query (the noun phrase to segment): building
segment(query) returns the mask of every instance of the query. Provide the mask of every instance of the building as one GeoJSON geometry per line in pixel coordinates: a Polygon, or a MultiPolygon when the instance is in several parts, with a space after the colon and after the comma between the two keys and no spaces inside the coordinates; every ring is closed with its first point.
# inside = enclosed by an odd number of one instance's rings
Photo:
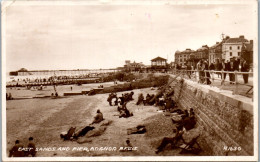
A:
{"type": "Polygon", "coordinates": [[[223,42],[216,42],[216,44],[215,44],[209,48],[209,59],[208,57],[209,61],[209,64],[214,63],[212,64],[216,63],[217,58],[220,62],[222,59],[222,46],[223,42]]]}
{"type": "Polygon", "coordinates": [[[209,56],[209,47],[207,45],[203,45],[201,48],[197,49],[195,53],[194,54],[196,59],[200,60],[203,59],[207,60],[209,56]]]}
{"type": "Polygon", "coordinates": [[[132,64],[130,60],[126,60],[125,62],[124,69],[126,72],[130,72],[135,71],[135,72],[140,71],[146,68],[145,67],[145,66],[142,62],[138,63],[134,61],[132,64]]]}
{"type": "Polygon", "coordinates": [[[189,54],[189,57],[186,62],[188,64],[193,68],[191,69],[195,69],[197,64],[199,61],[199,60],[203,59],[207,60],[208,59],[209,47],[207,45],[203,45],[203,46],[195,51],[191,50],[189,54]]]}
{"type": "Polygon", "coordinates": [[[187,49],[181,52],[180,51],[176,51],[175,54],[175,64],[178,64],[180,66],[185,66],[185,65],[190,58],[190,56],[194,51],[188,48],[187,49]]]}
{"type": "Polygon", "coordinates": [[[181,56],[180,58],[181,54],[181,53],[178,49],[175,53],[175,57],[174,55],[175,59],[174,61],[175,65],[180,64],[181,64],[182,60],[180,60],[181,56]]]}
{"type": "Polygon", "coordinates": [[[242,47],[241,57],[245,59],[248,63],[252,65],[253,61],[253,40],[250,40],[250,42],[245,42],[242,47]]]}
{"type": "Polygon", "coordinates": [[[237,38],[232,38],[226,37],[226,39],[222,46],[222,59],[225,59],[225,61],[230,61],[230,58],[235,57],[241,56],[242,50],[242,46],[244,46],[244,44],[250,44],[250,42],[246,39],[245,39],[243,35],[242,35],[237,38]]]}
{"type": "Polygon", "coordinates": [[[167,69],[167,59],[165,59],[161,57],[159,57],[159,56],[151,60],[151,69],[167,69]]]}

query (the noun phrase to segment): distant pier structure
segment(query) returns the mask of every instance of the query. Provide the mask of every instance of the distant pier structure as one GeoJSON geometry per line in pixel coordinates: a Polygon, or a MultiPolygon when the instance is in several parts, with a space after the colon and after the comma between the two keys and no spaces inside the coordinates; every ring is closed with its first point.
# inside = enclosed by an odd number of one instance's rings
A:
{"type": "Polygon", "coordinates": [[[119,69],[80,69],[76,70],[43,70],[25,71],[17,71],[16,76],[28,76],[32,75],[37,76],[56,76],[69,76],[78,75],[95,74],[110,73],[114,73],[120,71],[119,69]]]}

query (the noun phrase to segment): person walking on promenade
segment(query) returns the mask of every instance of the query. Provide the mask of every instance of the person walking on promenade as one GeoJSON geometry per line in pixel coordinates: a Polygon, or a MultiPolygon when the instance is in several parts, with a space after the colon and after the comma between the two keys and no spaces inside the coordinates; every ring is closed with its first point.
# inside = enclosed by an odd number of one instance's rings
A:
{"type": "Polygon", "coordinates": [[[202,69],[203,67],[202,71],[203,69],[203,74],[205,77],[204,76],[205,80],[204,78],[204,83],[208,85],[212,83],[211,82],[209,78],[210,78],[210,73],[205,71],[205,70],[209,70],[208,62],[206,61],[204,61],[203,64],[202,69]]]}
{"type": "Polygon", "coordinates": [[[192,69],[190,63],[187,63],[186,66],[187,74],[189,78],[190,80],[191,78],[191,71],[192,69]]]}
{"type": "MultiPolygon", "coordinates": [[[[215,70],[217,71],[221,71],[222,67],[222,65],[219,60],[220,59],[216,59],[215,70]]],[[[221,77],[221,73],[218,72],[216,73],[219,79],[219,74],[221,77]]]]}
{"type": "MultiPolygon", "coordinates": [[[[221,71],[227,71],[227,66],[226,67],[227,63],[225,63],[225,60],[223,58],[221,62],[221,65],[220,68],[221,68],[221,71]]],[[[221,79],[223,79],[224,82],[226,78],[226,75],[227,73],[224,73],[222,77],[222,74],[221,74],[221,79]],[[223,77],[223,78],[222,78],[223,77]]]]}
{"type": "MultiPolygon", "coordinates": [[[[249,72],[250,67],[249,66],[249,65],[244,58],[243,60],[242,58],[241,67],[241,72],[249,72]]],[[[247,84],[248,82],[248,76],[250,75],[246,74],[243,74],[244,83],[247,84]]]]}
{"type": "Polygon", "coordinates": [[[240,61],[240,56],[236,57],[232,57],[234,58],[234,71],[239,71],[240,61]]]}
{"type": "MultiPolygon", "coordinates": [[[[226,66],[227,71],[232,72],[236,71],[235,70],[235,66],[233,58],[230,58],[230,62],[227,63],[226,66]]],[[[234,73],[229,73],[229,76],[230,84],[234,84],[235,78],[234,77],[234,73]]]]}
{"type": "Polygon", "coordinates": [[[214,63],[211,63],[209,67],[209,70],[215,70],[215,66],[214,63]]]}
{"type": "Polygon", "coordinates": [[[199,76],[199,83],[203,83],[204,78],[203,77],[202,64],[202,60],[200,60],[197,64],[197,69],[199,76]]]}

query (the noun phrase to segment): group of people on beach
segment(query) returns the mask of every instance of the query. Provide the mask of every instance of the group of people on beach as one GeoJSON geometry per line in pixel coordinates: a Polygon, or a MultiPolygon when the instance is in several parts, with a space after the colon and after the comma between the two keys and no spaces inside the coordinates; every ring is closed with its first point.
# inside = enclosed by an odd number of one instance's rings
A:
{"type": "Polygon", "coordinates": [[[127,118],[134,115],[130,112],[126,106],[126,105],[128,102],[133,100],[134,91],[133,93],[133,91],[129,93],[123,93],[121,97],[117,97],[117,94],[115,93],[110,93],[107,100],[108,101],[110,106],[118,106],[117,109],[119,113],[119,118],[127,118]],[[112,101],[113,100],[115,101],[112,101]]]}
{"type": "Polygon", "coordinates": [[[115,106],[122,105],[127,102],[132,101],[133,99],[134,92],[133,91],[129,93],[123,93],[121,97],[118,97],[116,93],[110,93],[107,99],[107,102],[108,100],[110,106],[115,106]]]}
{"type": "Polygon", "coordinates": [[[163,151],[165,147],[169,144],[171,144],[171,148],[173,149],[177,147],[179,141],[181,141],[184,143],[186,143],[184,148],[186,147],[190,149],[188,150],[195,154],[199,153],[200,149],[201,149],[196,140],[198,140],[197,139],[199,135],[196,136],[189,142],[187,144],[183,138],[183,134],[186,132],[191,130],[195,128],[196,123],[195,114],[192,107],[191,109],[190,107],[189,111],[187,110],[183,110],[185,111],[178,109],[180,110],[176,112],[181,116],[181,119],[179,120],[174,120],[173,118],[171,119],[173,124],[175,125],[175,128],[173,130],[174,136],[172,137],[164,137],[161,142],[156,151],[154,152],[157,154],[163,151]],[[198,148],[193,147],[193,146],[196,142],[198,146],[198,148]]]}
{"type": "MultiPolygon", "coordinates": [[[[143,93],[138,96],[138,100],[136,103],[136,105],[144,104],[142,105],[152,105],[157,106],[161,109],[171,113],[176,113],[181,116],[181,120],[172,119],[172,122],[176,127],[173,132],[176,135],[173,137],[166,137],[162,140],[160,145],[157,147],[156,154],[162,151],[169,144],[171,144],[173,148],[181,138],[182,140],[182,136],[185,131],[188,131],[194,128],[196,124],[195,114],[193,108],[191,108],[188,110],[182,110],[177,108],[176,103],[173,99],[174,93],[174,88],[170,86],[163,87],[159,87],[159,92],[155,94],[147,94],[145,99],[143,93]]],[[[119,118],[127,118],[133,116],[133,113],[129,111],[127,107],[127,103],[134,100],[133,98],[134,92],[132,91],[127,93],[123,93],[119,98],[116,93],[110,93],[107,99],[110,106],[116,106],[119,113],[119,118]]],[[[99,123],[104,120],[103,113],[98,109],[95,116],[93,120],[90,124],[76,132],[75,131],[76,128],[72,128],[65,134],[61,134],[61,138],[69,140],[72,138],[76,139],[86,134],[96,128],[92,125],[99,123]]],[[[21,145],[19,140],[16,140],[14,145],[10,151],[9,157],[23,157],[30,156],[34,157],[36,154],[36,149],[35,145],[33,141],[33,137],[29,137],[29,143],[27,147],[29,149],[24,149],[23,145],[21,145]]],[[[140,127],[141,131],[140,132],[139,127],[134,133],[138,132],[145,133],[146,131],[145,126],[140,127]]],[[[56,90],[56,86],[54,89],[56,90]]],[[[133,134],[133,132],[130,133],[133,134]]]]}
{"type": "Polygon", "coordinates": [[[138,102],[137,100],[136,105],[141,105],[139,104],[143,103],[143,105],[152,105],[159,106],[160,108],[160,109],[168,111],[173,111],[174,108],[176,108],[176,104],[174,100],[173,100],[171,96],[174,95],[174,91],[171,86],[169,86],[167,91],[163,92],[164,91],[160,91],[156,94],[151,94],[151,96],[148,92],[145,99],[143,93],[139,94],[138,98],[138,102]]]}
{"type": "MultiPolygon", "coordinates": [[[[160,90],[157,94],[153,95],[147,94],[145,99],[144,100],[144,95],[141,93],[138,98],[136,105],[140,105],[142,103],[145,105],[150,105],[159,106],[160,108],[161,109],[181,117],[180,119],[176,120],[176,119],[172,117],[171,119],[174,126],[173,132],[174,136],[172,137],[164,137],[161,142],[156,151],[154,152],[157,154],[163,151],[165,147],[169,144],[171,144],[172,148],[176,147],[178,142],[181,140],[185,143],[185,142],[182,135],[186,132],[191,130],[191,129],[195,128],[196,122],[195,113],[193,109],[194,108],[186,109],[184,110],[177,107],[176,103],[172,98],[174,95],[174,91],[173,87],[169,86],[165,87],[160,87],[159,90],[160,90]]],[[[196,141],[197,137],[193,139],[192,138],[193,143],[188,143],[189,147],[192,148],[193,153],[198,153],[198,152],[200,148],[198,145],[199,148],[194,149],[193,146],[196,141]]]]}
{"type": "Polygon", "coordinates": [[[9,157],[35,157],[37,152],[36,153],[36,148],[33,137],[29,137],[29,139],[27,147],[24,147],[20,142],[20,140],[16,140],[15,142],[15,145],[10,149],[9,153],[9,157]]]}

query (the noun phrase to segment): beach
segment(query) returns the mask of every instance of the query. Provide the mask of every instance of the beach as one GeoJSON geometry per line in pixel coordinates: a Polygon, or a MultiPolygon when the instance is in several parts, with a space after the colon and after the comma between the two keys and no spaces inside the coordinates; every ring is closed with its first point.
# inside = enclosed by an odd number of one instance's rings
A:
{"type": "MultiPolygon", "coordinates": [[[[147,93],[152,94],[156,94],[158,90],[149,88],[132,90],[134,91],[133,100],[127,103],[127,108],[135,115],[128,118],[119,118],[116,106],[109,106],[107,100],[108,94],[99,94],[91,96],[84,95],[72,96],[61,96],[65,92],[71,92],[71,86],[73,92],[79,92],[86,89],[98,87],[101,84],[89,84],[80,86],[73,85],[69,86],[58,86],[57,90],[61,98],[43,97],[52,93],[53,87],[50,86],[41,91],[35,90],[26,90],[25,88],[15,89],[7,89],[7,92],[11,92],[14,98],[20,98],[22,99],[8,100],[6,105],[7,145],[7,152],[13,145],[15,140],[18,138],[25,147],[30,136],[34,137],[35,144],[39,150],[36,156],[42,157],[65,156],[143,156],[156,155],[155,151],[164,136],[170,137],[174,135],[173,133],[174,126],[171,122],[170,117],[164,116],[164,113],[157,111],[159,107],[151,106],[136,105],[138,94],[143,93],[145,97],[147,93]],[[76,141],[64,141],[60,137],[60,132],[68,131],[70,127],[82,128],[90,124],[95,116],[97,109],[100,109],[105,119],[113,122],[107,128],[102,135],[94,137],[90,137],[87,142],[81,144],[76,141]],[[127,129],[135,127],[140,124],[146,126],[147,132],[144,134],[135,134],[127,135],[127,129]],[[123,152],[119,151],[119,147],[124,147],[128,138],[132,145],[137,150],[123,152]],[[96,147],[100,150],[88,151],[83,149],[92,147],[96,147]],[[108,147],[117,148],[113,151],[103,149],[108,147]],[[37,96],[40,98],[32,98],[32,96],[37,96]]],[[[158,155],[178,155],[181,149],[166,149],[158,155]]],[[[113,85],[113,82],[102,84],[105,86],[113,85]]],[[[117,93],[119,97],[122,93],[130,92],[130,91],[117,93]]]]}

